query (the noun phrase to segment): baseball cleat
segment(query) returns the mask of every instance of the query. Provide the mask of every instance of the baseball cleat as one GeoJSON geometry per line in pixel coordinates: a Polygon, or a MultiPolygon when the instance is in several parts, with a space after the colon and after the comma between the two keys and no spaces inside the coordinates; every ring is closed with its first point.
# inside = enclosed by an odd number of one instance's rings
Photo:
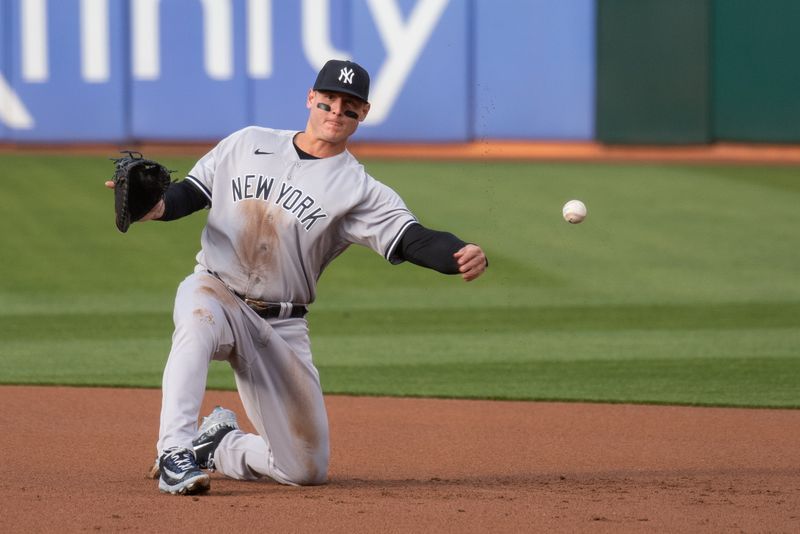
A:
{"type": "MultiPolygon", "coordinates": [[[[213,469],[213,454],[222,438],[230,431],[239,428],[235,413],[217,405],[210,415],[204,418],[199,430],[193,441],[193,447],[198,466],[205,469],[213,469]]],[[[160,478],[160,458],[157,457],[146,473],[145,478],[156,479],[160,478]]]]}
{"type": "Polygon", "coordinates": [[[199,469],[194,452],[186,448],[174,447],[164,451],[159,462],[160,471],[159,488],[161,492],[174,494],[187,495],[205,492],[210,489],[210,476],[199,469]]]}
{"type": "Polygon", "coordinates": [[[214,454],[221,441],[229,432],[239,429],[236,414],[232,411],[224,408],[220,406],[216,406],[208,416],[204,417],[200,427],[196,436],[192,442],[194,451],[198,464],[201,468],[214,469],[214,454]]]}

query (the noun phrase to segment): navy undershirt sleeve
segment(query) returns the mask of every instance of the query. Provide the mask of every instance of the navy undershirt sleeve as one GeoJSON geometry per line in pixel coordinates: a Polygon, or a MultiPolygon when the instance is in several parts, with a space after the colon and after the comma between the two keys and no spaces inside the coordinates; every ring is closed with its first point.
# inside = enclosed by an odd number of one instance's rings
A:
{"type": "Polygon", "coordinates": [[[184,181],[171,183],[167,190],[164,198],[165,206],[165,212],[159,220],[164,221],[169,221],[181,218],[208,206],[208,199],[199,189],[188,181],[184,181]]]}
{"type": "Polygon", "coordinates": [[[433,230],[427,228],[419,224],[414,224],[407,229],[397,246],[394,254],[395,258],[406,260],[417,265],[433,269],[444,274],[459,274],[459,268],[453,254],[462,248],[467,244],[451,233],[433,230]]]}

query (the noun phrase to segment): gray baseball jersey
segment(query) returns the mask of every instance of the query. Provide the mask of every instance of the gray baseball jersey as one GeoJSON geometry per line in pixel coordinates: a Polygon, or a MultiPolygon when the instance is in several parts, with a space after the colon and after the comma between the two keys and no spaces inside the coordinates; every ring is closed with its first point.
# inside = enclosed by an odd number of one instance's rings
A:
{"type": "Polygon", "coordinates": [[[313,302],[318,278],[327,265],[353,243],[367,246],[388,259],[405,229],[416,220],[402,200],[393,190],[369,176],[362,165],[347,151],[333,157],[315,160],[300,159],[293,145],[295,132],[248,126],[223,140],[194,166],[187,179],[202,190],[212,205],[202,237],[202,249],[196,258],[200,268],[216,272],[233,290],[250,298],[266,301],[305,304],[313,302]]]}

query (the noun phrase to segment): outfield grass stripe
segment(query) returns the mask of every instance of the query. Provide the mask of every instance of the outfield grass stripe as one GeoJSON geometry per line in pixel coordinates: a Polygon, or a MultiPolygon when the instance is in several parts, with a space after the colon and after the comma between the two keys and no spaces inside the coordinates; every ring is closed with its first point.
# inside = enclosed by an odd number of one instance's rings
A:
{"type": "Polygon", "coordinates": [[[475,363],[458,366],[431,364],[382,366],[374,370],[367,366],[322,366],[320,372],[326,392],[372,395],[386,394],[404,396],[461,397],[519,400],[615,402],[768,407],[798,407],[796,389],[800,374],[800,360],[779,358],[737,358],[721,360],[662,360],[634,361],[598,360],[578,362],[560,361],[475,363]]]}
{"type": "MultiPolygon", "coordinates": [[[[315,336],[312,342],[316,365],[363,365],[375,369],[396,364],[413,365],[434,362],[456,366],[479,363],[553,361],[590,361],[596,359],[626,361],[691,360],[699,358],[722,361],[728,358],[800,358],[796,351],[800,343],[800,329],[741,329],[733,331],[700,330],[636,331],[620,331],[614,334],[604,331],[573,332],[569,331],[532,332],[510,336],[504,333],[490,332],[475,332],[454,338],[437,334],[422,334],[399,341],[397,336],[390,334],[382,336],[315,336]]],[[[145,336],[128,333],[128,336],[112,336],[72,338],[63,337],[9,340],[3,344],[3,357],[0,361],[0,378],[16,374],[28,367],[66,373],[77,367],[97,369],[108,375],[123,375],[132,368],[148,369],[159,376],[170,347],[170,335],[157,333],[145,336]]],[[[158,381],[148,384],[157,387],[158,381]]]]}
{"type": "Polygon", "coordinates": [[[800,327],[800,302],[761,303],[599,306],[539,307],[496,307],[484,306],[456,309],[398,309],[338,311],[328,310],[312,315],[311,319],[315,332],[326,335],[379,334],[415,335],[433,332],[448,333],[467,332],[471,330],[515,332],[550,330],[568,330],[573,331],[596,330],[617,331],[621,330],[652,329],[719,329],[800,327]]]}
{"type": "Polygon", "coordinates": [[[375,368],[400,362],[407,364],[427,363],[433,361],[457,366],[466,363],[554,361],[587,361],[595,359],[613,359],[623,361],[653,361],[661,359],[684,360],[701,358],[722,360],[732,357],[745,358],[800,358],[797,349],[800,344],[800,331],[796,329],[770,329],[754,330],[743,329],[726,331],[707,330],[619,331],[612,334],[606,331],[573,332],[569,331],[533,332],[510,336],[505,333],[479,332],[463,334],[457,338],[435,334],[422,334],[399,343],[397,337],[390,334],[378,337],[346,336],[318,336],[312,341],[317,365],[367,365],[375,368]]]}
{"type": "MultiPolygon", "coordinates": [[[[470,309],[448,308],[357,310],[337,311],[328,309],[312,313],[309,319],[316,335],[383,335],[414,336],[427,333],[456,333],[471,329],[489,332],[516,332],[561,330],[578,331],[661,330],[680,329],[684,330],[800,327],[800,302],[765,302],[757,303],[654,305],[539,307],[479,307],[470,309]]],[[[69,338],[73,337],[118,338],[133,334],[144,336],[169,333],[172,329],[171,313],[79,313],[0,316],[0,330],[5,340],[26,339],[34,336],[69,338]]]]}
{"type": "Polygon", "coordinates": [[[145,338],[155,336],[170,336],[173,328],[171,313],[142,313],[78,313],[25,315],[12,315],[0,316],[0,330],[5,340],[27,340],[34,341],[44,339],[100,339],[145,338]]]}

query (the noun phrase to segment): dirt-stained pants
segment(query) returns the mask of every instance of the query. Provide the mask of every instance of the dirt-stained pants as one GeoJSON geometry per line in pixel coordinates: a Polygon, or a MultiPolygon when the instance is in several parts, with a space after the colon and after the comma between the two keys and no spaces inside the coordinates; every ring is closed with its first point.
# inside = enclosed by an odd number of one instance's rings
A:
{"type": "Polygon", "coordinates": [[[284,484],[299,485],[320,484],[326,481],[329,458],[329,437],[327,416],[318,373],[312,361],[307,321],[302,318],[264,320],[238,298],[217,277],[199,271],[187,277],[178,287],[173,316],[175,327],[170,355],[163,374],[160,431],[157,446],[159,453],[173,446],[191,448],[206,386],[209,365],[212,359],[228,361],[234,370],[237,387],[246,413],[259,435],[233,431],[225,436],[214,455],[215,469],[229,477],[246,480],[268,476],[284,484]]]}

